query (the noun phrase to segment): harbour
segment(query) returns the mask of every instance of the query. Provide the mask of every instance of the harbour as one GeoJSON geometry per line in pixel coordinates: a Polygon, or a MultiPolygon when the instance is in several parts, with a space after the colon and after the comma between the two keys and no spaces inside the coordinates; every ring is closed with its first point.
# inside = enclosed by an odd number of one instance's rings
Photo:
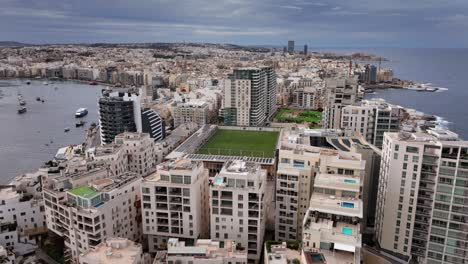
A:
{"type": "Polygon", "coordinates": [[[46,86],[43,80],[26,80],[12,79],[0,81],[0,119],[2,123],[0,131],[0,165],[2,172],[0,183],[7,183],[16,175],[36,169],[48,160],[52,159],[60,147],[75,144],[80,144],[85,140],[86,130],[93,123],[98,121],[97,101],[100,91],[106,86],[84,84],[76,82],[49,80],[46,86]],[[19,114],[18,112],[18,93],[25,102],[26,112],[19,114]],[[74,117],[78,108],[86,108],[88,112],[86,116],[79,118],[74,117]],[[64,132],[65,128],[69,128],[69,132],[64,132]]]}

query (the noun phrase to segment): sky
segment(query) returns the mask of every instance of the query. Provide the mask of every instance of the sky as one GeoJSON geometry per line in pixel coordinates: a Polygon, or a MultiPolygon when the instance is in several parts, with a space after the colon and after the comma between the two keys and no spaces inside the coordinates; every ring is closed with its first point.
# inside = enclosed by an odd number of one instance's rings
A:
{"type": "Polygon", "coordinates": [[[36,44],[51,43],[92,43],[101,42],[112,43],[153,42],[192,42],[229,43],[245,45],[286,45],[288,39],[295,40],[296,45],[307,44],[312,47],[468,47],[468,0],[287,0],[154,0],[0,0],[0,41],[17,41],[36,44]]]}

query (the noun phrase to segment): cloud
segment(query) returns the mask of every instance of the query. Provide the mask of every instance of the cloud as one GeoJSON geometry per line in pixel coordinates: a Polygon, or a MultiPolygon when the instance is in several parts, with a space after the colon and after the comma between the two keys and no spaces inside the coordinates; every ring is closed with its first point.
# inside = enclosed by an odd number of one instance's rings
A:
{"type": "Polygon", "coordinates": [[[452,0],[448,2],[437,0],[421,0],[409,2],[405,0],[220,0],[186,0],[182,1],[164,0],[43,0],[39,1],[27,0],[1,0],[0,17],[0,24],[9,26],[0,28],[1,40],[14,40],[33,43],[54,42],[81,42],[110,41],[130,42],[167,41],[203,41],[243,44],[261,44],[284,45],[285,40],[294,39],[298,44],[306,43],[311,46],[318,45],[382,46],[396,43],[400,46],[426,45],[431,46],[445,46],[449,44],[444,39],[450,38],[450,44],[468,46],[468,34],[458,34],[468,29],[468,0],[452,0]]]}

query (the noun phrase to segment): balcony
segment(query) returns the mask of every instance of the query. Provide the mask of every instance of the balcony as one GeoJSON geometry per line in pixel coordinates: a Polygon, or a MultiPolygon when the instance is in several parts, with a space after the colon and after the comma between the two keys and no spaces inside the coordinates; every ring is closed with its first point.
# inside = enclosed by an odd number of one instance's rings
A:
{"type": "Polygon", "coordinates": [[[318,235],[320,237],[319,242],[334,243],[341,243],[349,245],[356,247],[361,247],[361,236],[359,226],[359,224],[352,224],[334,221],[327,219],[317,218],[311,217],[306,223],[303,230],[304,238],[303,236],[304,241],[311,240],[316,241],[318,235]]]}
{"type": "Polygon", "coordinates": [[[314,183],[314,187],[329,188],[354,192],[359,192],[362,184],[359,178],[357,177],[348,176],[335,174],[318,174],[315,179],[314,183]]]}
{"type": "Polygon", "coordinates": [[[316,193],[312,194],[309,206],[316,211],[332,214],[339,215],[362,218],[363,213],[363,209],[362,202],[360,199],[341,197],[336,197],[332,195],[328,195],[316,193]]]}

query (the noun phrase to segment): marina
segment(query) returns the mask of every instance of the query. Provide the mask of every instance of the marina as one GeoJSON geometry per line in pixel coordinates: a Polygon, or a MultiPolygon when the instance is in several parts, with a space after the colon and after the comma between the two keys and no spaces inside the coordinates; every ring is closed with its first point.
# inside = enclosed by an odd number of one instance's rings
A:
{"type": "Polygon", "coordinates": [[[0,183],[6,183],[19,173],[35,169],[52,158],[60,147],[82,143],[86,135],[85,130],[94,122],[98,121],[97,100],[101,89],[106,88],[100,85],[92,86],[75,82],[55,81],[48,81],[49,85],[43,85],[44,80],[15,80],[0,80],[1,93],[0,100],[0,119],[5,125],[0,130],[0,166],[3,172],[0,179],[0,183]],[[74,116],[78,108],[84,108],[88,109],[88,114],[78,120],[74,116]],[[21,113],[18,97],[18,92],[27,103],[21,113]],[[70,128],[69,132],[64,133],[64,128],[70,128]],[[81,120],[85,123],[76,126],[81,120]]]}

